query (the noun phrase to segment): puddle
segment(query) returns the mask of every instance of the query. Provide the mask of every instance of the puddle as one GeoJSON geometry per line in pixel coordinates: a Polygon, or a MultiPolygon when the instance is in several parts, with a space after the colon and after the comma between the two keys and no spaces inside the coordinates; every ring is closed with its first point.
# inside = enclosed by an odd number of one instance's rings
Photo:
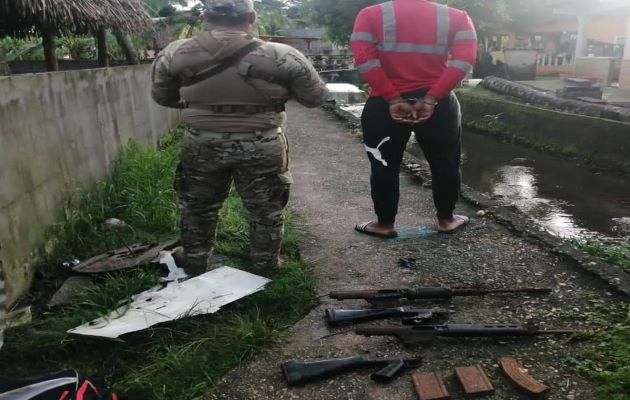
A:
{"type": "Polygon", "coordinates": [[[412,227],[396,226],[396,231],[398,232],[398,236],[388,240],[403,240],[419,238],[423,238],[434,235],[438,233],[438,231],[432,228],[420,226],[418,227],[412,227]]]}
{"type": "MultiPolygon", "coordinates": [[[[557,236],[569,239],[580,239],[597,238],[607,240],[616,240],[626,237],[630,234],[630,182],[625,178],[594,172],[586,167],[565,159],[513,144],[503,142],[491,137],[468,131],[464,135],[464,161],[462,169],[464,183],[477,190],[491,195],[504,205],[513,206],[529,216],[540,226],[557,236]]],[[[416,144],[410,144],[409,149],[413,154],[422,156],[416,144]]]]}

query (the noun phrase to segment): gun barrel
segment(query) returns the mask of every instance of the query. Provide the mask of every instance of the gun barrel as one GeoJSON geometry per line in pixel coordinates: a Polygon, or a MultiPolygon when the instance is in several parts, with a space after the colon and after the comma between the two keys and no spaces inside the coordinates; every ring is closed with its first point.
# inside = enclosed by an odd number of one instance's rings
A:
{"type": "Polygon", "coordinates": [[[354,333],[365,336],[396,336],[402,332],[408,331],[410,329],[409,327],[391,326],[371,326],[369,327],[357,328],[354,333]]]}
{"type": "Polygon", "coordinates": [[[355,330],[356,334],[367,336],[394,336],[407,344],[413,344],[431,342],[436,336],[457,337],[494,337],[517,336],[530,336],[560,334],[571,334],[576,332],[572,330],[555,330],[543,331],[535,328],[514,324],[448,324],[444,325],[416,325],[407,327],[395,326],[381,326],[360,328],[355,330]]]}
{"type": "Polygon", "coordinates": [[[403,299],[412,300],[448,300],[455,296],[481,296],[489,294],[510,293],[545,294],[551,293],[553,289],[547,288],[524,288],[502,289],[490,289],[479,287],[461,287],[457,288],[439,287],[417,287],[410,289],[394,289],[372,290],[340,291],[334,291],[329,294],[330,297],[337,300],[356,299],[362,299],[370,301],[403,299]]]}
{"type": "Polygon", "coordinates": [[[570,334],[576,332],[572,330],[539,330],[538,327],[526,326],[515,324],[448,324],[433,326],[438,336],[465,337],[486,337],[509,336],[528,336],[549,335],[570,334]]]}
{"type": "Polygon", "coordinates": [[[536,334],[541,335],[568,335],[577,333],[580,331],[574,330],[539,330],[541,331],[536,331],[536,334]]]}
{"type": "Polygon", "coordinates": [[[448,310],[435,308],[431,309],[425,309],[402,307],[394,308],[357,309],[326,309],[325,312],[327,321],[330,326],[349,325],[354,323],[391,318],[413,318],[419,321],[426,320],[441,315],[447,314],[448,310]]]}
{"type": "Polygon", "coordinates": [[[369,300],[372,299],[397,299],[402,297],[401,290],[396,290],[385,289],[383,290],[367,290],[345,291],[334,291],[330,292],[329,297],[336,300],[361,299],[369,300]]]}
{"type": "Polygon", "coordinates": [[[394,336],[406,344],[413,344],[426,343],[432,341],[437,336],[437,332],[434,326],[427,326],[419,325],[417,326],[378,326],[359,328],[355,330],[355,334],[366,336],[394,336]]]}
{"type": "Polygon", "coordinates": [[[325,312],[328,324],[332,326],[347,325],[352,324],[356,322],[369,321],[373,320],[407,316],[408,315],[402,307],[400,308],[368,309],[326,309],[325,312]]]}
{"type": "Polygon", "coordinates": [[[546,288],[527,288],[505,289],[493,289],[477,288],[473,287],[469,288],[461,288],[452,288],[452,296],[483,296],[489,294],[516,293],[524,293],[536,295],[539,294],[548,294],[552,292],[552,289],[546,288]]]}

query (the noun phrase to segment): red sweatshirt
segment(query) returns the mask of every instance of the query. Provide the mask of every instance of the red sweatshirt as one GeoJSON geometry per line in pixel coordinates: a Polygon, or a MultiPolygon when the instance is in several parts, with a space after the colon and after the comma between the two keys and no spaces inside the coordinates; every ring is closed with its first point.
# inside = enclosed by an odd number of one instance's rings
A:
{"type": "Polygon", "coordinates": [[[357,15],[351,41],[352,47],[357,67],[371,87],[370,96],[381,96],[387,100],[397,97],[402,93],[420,89],[429,89],[428,95],[438,98],[443,98],[458,85],[475,63],[477,51],[477,38],[474,26],[466,12],[424,0],[395,0],[366,8],[357,15]]]}

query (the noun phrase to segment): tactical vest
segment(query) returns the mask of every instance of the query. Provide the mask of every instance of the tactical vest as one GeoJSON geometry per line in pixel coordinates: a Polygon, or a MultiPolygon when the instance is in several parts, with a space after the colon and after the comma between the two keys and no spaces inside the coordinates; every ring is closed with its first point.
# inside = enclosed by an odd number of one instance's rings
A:
{"type": "MultiPolygon", "coordinates": [[[[182,87],[180,91],[181,98],[187,103],[189,108],[214,110],[218,107],[248,107],[257,112],[277,110],[289,99],[289,90],[282,82],[280,70],[272,57],[253,51],[226,68],[217,68],[221,71],[202,80],[182,87]]],[[[183,82],[213,68],[220,67],[223,62],[248,45],[259,40],[250,36],[238,37],[224,41],[215,39],[210,32],[204,32],[183,45],[176,51],[171,64],[171,73],[181,78],[183,82]]]]}

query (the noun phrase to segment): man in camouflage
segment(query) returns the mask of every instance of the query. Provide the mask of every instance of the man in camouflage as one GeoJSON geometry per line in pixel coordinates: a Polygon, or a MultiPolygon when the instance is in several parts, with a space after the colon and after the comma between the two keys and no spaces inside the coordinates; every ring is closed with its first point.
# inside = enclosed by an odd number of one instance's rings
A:
{"type": "Polygon", "coordinates": [[[250,36],[256,17],[252,0],[206,0],[207,16],[213,28],[193,38],[173,42],[158,55],[153,67],[153,97],[157,103],[169,107],[183,108],[182,117],[190,128],[183,138],[180,167],[176,184],[182,209],[182,242],[186,256],[186,271],[193,274],[203,273],[213,265],[211,259],[219,212],[233,182],[242,198],[250,219],[251,259],[255,273],[268,274],[279,264],[284,210],[288,200],[291,181],[288,162],[288,144],[282,128],[286,120],[284,105],[291,97],[309,108],[321,105],[328,97],[326,86],[305,56],[291,46],[263,42],[250,36]]]}

